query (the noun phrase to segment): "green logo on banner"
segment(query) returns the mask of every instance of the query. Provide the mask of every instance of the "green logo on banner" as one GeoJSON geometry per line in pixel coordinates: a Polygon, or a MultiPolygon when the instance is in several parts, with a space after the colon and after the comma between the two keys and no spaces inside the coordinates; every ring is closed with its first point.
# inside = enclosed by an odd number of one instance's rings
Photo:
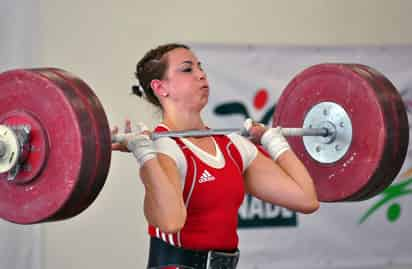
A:
{"type": "MultiPolygon", "coordinates": [[[[264,202],[256,198],[249,195],[246,195],[243,203],[238,213],[239,228],[271,227],[297,226],[297,214],[294,212],[284,208],[264,202]]],[[[272,118],[275,109],[275,105],[270,105],[267,108],[268,100],[268,94],[267,90],[262,88],[257,91],[253,100],[253,106],[255,110],[260,110],[267,107],[263,114],[263,116],[258,122],[268,125],[272,118]]],[[[243,103],[237,102],[231,102],[227,103],[219,104],[214,108],[214,113],[218,116],[240,115],[245,118],[251,118],[250,114],[247,108],[243,103]]]]}
{"type": "MultiPolygon", "coordinates": [[[[381,193],[381,199],[376,202],[373,206],[366,211],[364,215],[360,218],[359,223],[360,224],[364,223],[371,215],[384,205],[390,201],[392,202],[387,209],[386,213],[386,217],[389,222],[394,222],[398,220],[401,216],[401,212],[402,206],[397,202],[393,202],[392,200],[399,197],[412,194],[412,189],[408,188],[412,183],[412,178],[409,178],[399,183],[390,186],[381,193]]],[[[405,173],[408,174],[412,171],[410,169],[409,173],[405,173]]]]}

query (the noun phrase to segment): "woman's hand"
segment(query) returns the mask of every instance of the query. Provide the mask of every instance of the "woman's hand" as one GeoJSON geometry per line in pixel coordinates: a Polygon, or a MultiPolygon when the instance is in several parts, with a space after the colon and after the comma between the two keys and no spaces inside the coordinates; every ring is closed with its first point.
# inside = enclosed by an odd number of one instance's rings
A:
{"type": "MultiPolygon", "coordinates": [[[[127,143],[122,143],[118,141],[114,141],[116,142],[112,142],[111,147],[112,151],[130,152],[128,148],[127,147],[127,143]]],[[[130,120],[126,120],[125,123],[124,133],[131,133],[132,128],[131,127],[131,122],[130,120]]],[[[115,127],[111,130],[111,133],[112,137],[117,134],[119,133],[119,129],[117,126],[113,126],[115,127]]]]}
{"type": "Polygon", "coordinates": [[[251,138],[252,142],[260,143],[268,154],[270,155],[272,160],[265,157],[259,152],[254,161],[250,164],[245,173],[245,187],[248,192],[259,199],[288,208],[292,210],[304,213],[311,213],[319,208],[319,202],[317,198],[313,180],[303,164],[293,152],[284,136],[283,137],[281,127],[270,128],[266,128],[259,124],[254,123],[249,119],[244,122],[244,128],[251,138]]]}
{"type": "Polygon", "coordinates": [[[290,147],[287,141],[283,135],[282,136],[282,131],[281,127],[270,128],[266,128],[263,124],[253,122],[251,119],[246,119],[243,127],[249,135],[252,142],[256,144],[261,144],[270,155],[275,162],[281,154],[290,149],[290,147]]]}
{"type": "MultiPolygon", "coordinates": [[[[137,124],[135,132],[132,130],[130,121],[126,120],[125,126],[125,130],[124,134],[119,134],[116,142],[112,144],[112,150],[116,150],[126,152],[132,152],[138,162],[141,166],[147,161],[156,157],[156,153],[153,142],[151,139],[151,134],[146,126],[142,123],[137,124]]],[[[115,127],[112,131],[112,135],[118,135],[118,128],[115,127]]]]}
{"type": "Polygon", "coordinates": [[[261,143],[261,139],[263,135],[267,130],[267,129],[263,124],[255,122],[251,119],[250,118],[246,119],[243,125],[243,127],[246,131],[249,136],[249,138],[252,142],[256,144],[260,144],[261,143]]]}

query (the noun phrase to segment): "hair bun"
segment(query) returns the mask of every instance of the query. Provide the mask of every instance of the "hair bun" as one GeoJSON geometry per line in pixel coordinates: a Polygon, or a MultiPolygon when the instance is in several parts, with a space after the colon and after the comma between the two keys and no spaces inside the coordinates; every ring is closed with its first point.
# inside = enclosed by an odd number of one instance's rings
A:
{"type": "Polygon", "coordinates": [[[142,90],[141,86],[137,85],[132,85],[132,93],[140,97],[144,96],[143,95],[143,88],[142,90]]]}

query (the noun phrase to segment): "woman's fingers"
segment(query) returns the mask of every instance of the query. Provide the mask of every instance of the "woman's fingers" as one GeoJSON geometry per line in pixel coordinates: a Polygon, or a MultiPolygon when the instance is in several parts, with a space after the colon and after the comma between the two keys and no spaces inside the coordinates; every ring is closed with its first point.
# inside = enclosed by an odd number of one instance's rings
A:
{"type": "Polygon", "coordinates": [[[255,124],[250,128],[249,133],[251,137],[252,142],[257,143],[255,144],[260,144],[261,138],[267,129],[259,124],[255,124]]]}
{"type": "Polygon", "coordinates": [[[119,129],[117,128],[119,127],[115,126],[111,129],[111,134],[113,135],[117,134],[119,129]]]}
{"type": "Polygon", "coordinates": [[[128,133],[132,132],[131,121],[128,119],[127,118],[125,122],[124,133],[128,133]]]}
{"type": "Polygon", "coordinates": [[[246,131],[249,136],[249,138],[252,142],[256,144],[260,144],[260,141],[262,136],[267,129],[266,128],[263,124],[255,122],[251,119],[246,119],[244,122],[243,127],[246,131]]]}
{"type": "Polygon", "coordinates": [[[117,151],[128,152],[128,151],[127,147],[119,143],[112,143],[111,146],[112,151],[117,151]]]}
{"type": "Polygon", "coordinates": [[[138,133],[146,135],[150,137],[151,137],[151,132],[150,132],[148,127],[144,124],[144,123],[140,122],[136,124],[137,132],[138,133]]]}
{"type": "MultiPolygon", "coordinates": [[[[111,145],[112,152],[113,151],[117,151],[128,152],[128,150],[126,146],[121,143],[117,142],[113,142],[111,145]]],[[[113,136],[119,133],[119,128],[116,126],[114,126],[111,130],[111,135],[113,136]]]]}
{"type": "MultiPolygon", "coordinates": [[[[122,139],[123,141],[112,143],[112,147],[111,145],[112,150],[117,151],[129,152],[127,145],[128,145],[130,141],[134,140],[141,135],[146,135],[150,138],[151,137],[151,133],[146,125],[140,122],[135,125],[135,128],[132,128],[132,124],[130,120],[126,119],[124,127],[124,134],[122,135],[122,139]]],[[[118,129],[116,125],[112,130],[112,135],[114,135],[118,134],[118,129]]]]}

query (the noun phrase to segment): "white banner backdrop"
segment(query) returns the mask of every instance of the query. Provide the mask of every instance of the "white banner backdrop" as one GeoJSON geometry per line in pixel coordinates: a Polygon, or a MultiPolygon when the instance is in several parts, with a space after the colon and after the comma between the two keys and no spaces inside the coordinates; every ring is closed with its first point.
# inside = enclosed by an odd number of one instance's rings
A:
{"type": "MultiPolygon", "coordinates": [[[[11,69],[32,66],[35,56],[39,39],[38,23],[38,1],[2,0],[0,4],[0,72],[11,69]]],[[[41,252],[42,248],[41,233],[41,229],[40,225],[23,226],[0,220],[0,269],[41,269],[41,252]]]]}
{"type": "MultiPolygon", "coordinates": [[[[412,197],[411,192],[412,175],[409,171],[412,167],[412,157],[409,152],[401,172],[388,193],[379,195],[367,201],[352,203],[321,204],[320,210],[311,215],[296,214],[285,209],[263,203],[253,198],[247,198],[239,212],[240,225],[239,229],[241,256],[239,269],[279,268],[283,269],[362,268],[384,268],[392,264],[412,264],[412,235],[410,231],[412,223],[412,197]]],[[[285,86],[294,76],[305,68],[315,64],[327,62],[339,62],[362,63],[373,67],[385,74],[399,90],[408,109],[408,117],[412,107],[412,47],[342,47],[338,48],[322,47],[229,46],[193,44],[192,47],[206,70],[211,88],[210,102],[204,113],[208,125],[215,128],[240,127],[245,117],[249,116],[258,121],[269,123],[268,116],[285,86]]]]}

